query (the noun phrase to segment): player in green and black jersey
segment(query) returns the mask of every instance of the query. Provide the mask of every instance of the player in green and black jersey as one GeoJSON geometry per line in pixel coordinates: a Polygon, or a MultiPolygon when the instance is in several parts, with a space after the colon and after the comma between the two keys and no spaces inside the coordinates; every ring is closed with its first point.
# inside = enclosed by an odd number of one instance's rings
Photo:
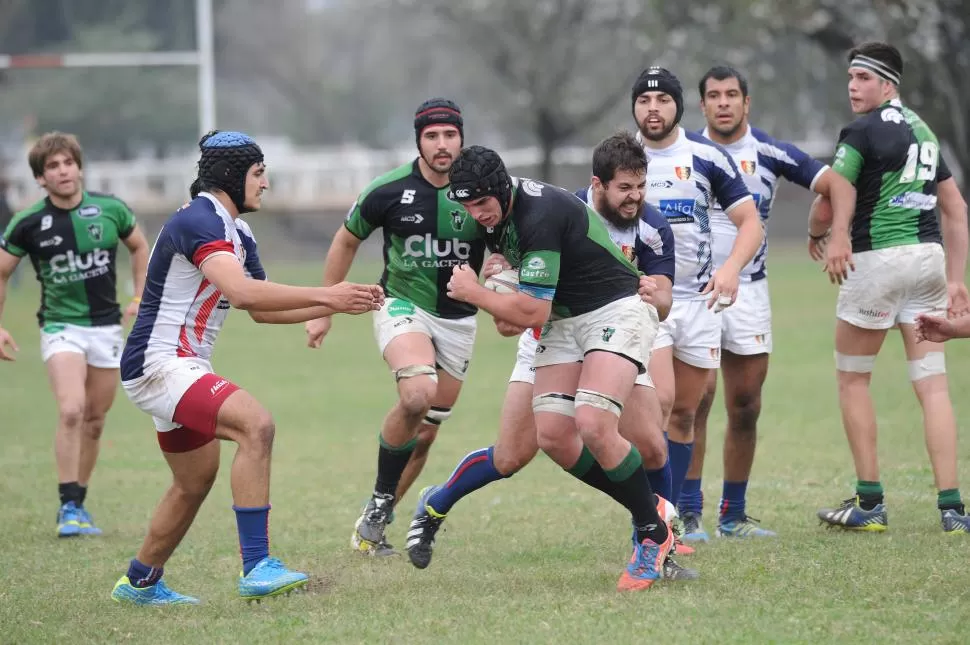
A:
{"type": "MultiPolygon", "coordinates": [[[[858,479],[855,496],[836,508],[823,509],[817,514],[824,523],[852,530],[883,531],[888,527],[876,449],[876,424],[869,387],[872,369],[888,330],[897,325],[902,333],[912,384],[923,409],[926,439],[934,472],[943,529],[947,532],[970,532],[970,523],[958,489],[956,426],[949,396],[942,343],[918,342],[914,325],[920,314],[963,315],[970,307],[964,280],[967,256],[967,207],[941,155],[939,141],[928,125],[898,99],[904,61],[895,47],[882,43],[865,43],[849,53],[849,96],[852,109],[860,117],[842,130],[832,168],[856,186],[855,213],[850,223],[848,213],[835,213],[826,253],[826,270],[840,286],[835,342],[840,404],[858,479]],[[936,216],[937,204],[942,208],[942,232],[936,216]]],[[[814,215],[811,227],[817,232],[819,218],[814,215]]]]}
{"type": "MultiPolygon", "coordinates": [[[[380,435],[377,481],[372,495],[356,525],[351,541],[355,549],[380,555],[392,552],[383,536],[394,506],[421,472],[439,425],[449,417],[468,369],[476,332],[475,307],[448,297],[447,284],[453,268],[463,263],[479,273],[486,250],[481,228],[448,193],[448,171],[461,148],[464,125],[459,107],[452,101],[440,98],[427,100],[416,110],[414,122],[419,158],[376,179],[360,195],[330,247],[324,270],[325,287],[345,279],[360,243],[378,229],[382,229],[384,244],[384,271],[380,281],[386,295],[385,305],[374,315],[374,328],[380,351],[396,379],[399,399],[385,420],[380,435]]],[[[317,348],[331,327],[329,317],[307,323],[308,344],[317,348]]]]}
{"type": "MultiPolygon", "coordinates": [[[[118,384],[122,340],[122,313],[117,300],[115,259],[119,240],[130,251],[135,296],[125,311],[125,319],[136,315],[144,283],[149,247],[129,208],[115,197],[82,190],[82,151],[74,136],[52,132],[41,137],[29,153],[29,164],[37,181],[49,196],[15,215],[0,238],[0,314],[2,309],[7,281],[22,258],[29,257],[42,288],[41,304],[37,315],[41,330],[41,354],[47,368],[59,414],[55,448],[61,507],[58,514],[57,536],[65,537],[86,534],[101,534],[84,506],[88,483],[98,454],[100,436],[118,384]]],[[[16,347],[9,332],[0,327],[0,359],[11,361],[16,347]]]]}
{"type": "Polygon", "coordinates": [[[464,149],[450,172],[453,193],[477,222],[486,228],[490,247],[518,269],[518,291],[507,295],[480,286],[473,270],[457,266],[448,287],[450,296],[486,310],[498,320],[520,328],[542,327],[536,351],[533,407],[539,447],[564,469],[588,485],[607,493],[631,512],[634,526],[634,553],[618,582],[618,590],[646,589],[662,576],[662,566],[673,545],[673,534],[661,517],[638,450],[618,433],[619,416],[639,374],[644,372],[659,323],[656,309],[642,301],[638,295],[639,273],[611,238],[602,218],[587,204],[568,191],[542,182],[510,178],[499,155],[487,148],[475,146],[464,149]]]}

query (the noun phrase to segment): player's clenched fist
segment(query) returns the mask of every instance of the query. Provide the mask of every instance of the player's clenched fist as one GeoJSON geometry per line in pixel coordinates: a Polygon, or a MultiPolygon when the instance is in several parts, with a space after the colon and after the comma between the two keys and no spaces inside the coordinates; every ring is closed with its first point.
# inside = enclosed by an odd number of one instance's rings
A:
{"type": "Polygon", "coordinates": [[[359,314],[380,309],[384,301],[383,289],[378,285],[368,285],[345,282],[341,282],[331,287],[323,288],[327,293],[324,304],[339,313],[359,314]]]}
{"type": "Polygon", "coordinates": [[[465,264],[454,267],[452,275],[447,285],[448,295],[452,299],[464,302],[469,302],[468,298],[473,294],[476,288],[481,288],[478,282],[478,276],[474,269],[465,264]]]}
{"type": "Polygon", "coordinates": [[[0,328],[0,360],[9,361],[15,361],[15,352],[19,352],[19,349],[12,337],[6,330],[0,328]]]}
{"type": "Polygon", "coordinates": [[[320,347],[324,338],[330,330],[332,325],[332,318],[329,316],[305,322],[305,328],[307,336],[307,346],[315,349],[320,347]]]}

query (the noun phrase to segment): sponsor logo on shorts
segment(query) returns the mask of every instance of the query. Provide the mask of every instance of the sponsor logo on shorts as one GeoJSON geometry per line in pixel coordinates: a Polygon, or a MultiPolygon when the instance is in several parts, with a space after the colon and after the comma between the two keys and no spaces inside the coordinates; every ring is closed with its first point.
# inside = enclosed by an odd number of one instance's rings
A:
{"type": "Polygon", "coordinates": [[[754,337],[757,344],[764,344],[766,341],[766,335],[764,334],[758,334],[754,337]]]}
{"type": "Polygon", "coordinates": [[[214,385],[210,387],[210,395],[214,396],[222,389],[230,383],[226,379],[221,379],[214,384],[214,385]]]}
{"type": "Polygon", "coordinates": [[[712,347],[709,351],[710,352],[710,356],[712,360],[719,360],[720,356],[720,348],[716,347],[712,347]]]}
{"type": "Polygon", "coordinates": [[[413,324],[414,320],[411,316],[407,316],[395,322],[391,327],[396,328],[405,325],[413,324]]]}
{"type": "Polygon", "coordinates": [[[415,314],[416,308],[414,304],[408,301],[398,298],[390,300],[387,311],[388,315],[392,317],[405,316],[409,316],[415,314]]]}
{"type": "Polygon", "coordinates": [[[614,327],[606,327],[602,329],[602,342],[609,342],[616,331],[614,327]]]}
{"type": "Polygon", "coordinates": [[[859,314],[865,317],[876,319],[884,319],[890,315],[890,311],[881,311],[870,308],[864,308],[860,307],[858,310],[859,314]]]}
{"type": "Polygon", "coordinates": [[[461,373],[463,374],[467,372],[470,362],[469,358],[463,361],[463,365],[461,369],[461,373]]]}
{"type": "Polygon", "coordinates": [[[536,354],[540,354],[545,352],[546,350],[546,346],[539,344],[536,348],[536,354]]]}
{"type": "Polygon", "coordinates": [[[42,332],[46,334],[53,334],[58,333],[66,329],[66,325],[58,323],[48,323],[43,327],[42,332]]]}

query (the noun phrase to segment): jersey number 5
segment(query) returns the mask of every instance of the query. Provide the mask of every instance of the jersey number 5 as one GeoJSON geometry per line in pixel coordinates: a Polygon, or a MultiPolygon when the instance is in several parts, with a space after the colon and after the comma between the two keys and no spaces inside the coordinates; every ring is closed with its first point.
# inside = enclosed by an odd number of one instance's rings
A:
{"type": "Polygon", "coordinates": [[[899,180],[901,184],[911,183],[915,180],[924,181],[932,181],[936,178],[939,154],[939,149],[937,144],[931,141],[927,141],[920,144],[914,143],[909,146],[907,154],[907,160],[899,180]]]}
{"type": "Polygon", "coordinates": [[[407,189],[403,191],[400,202],[402,204],[413,204],[416,191],[413,189],[407,189]]]}

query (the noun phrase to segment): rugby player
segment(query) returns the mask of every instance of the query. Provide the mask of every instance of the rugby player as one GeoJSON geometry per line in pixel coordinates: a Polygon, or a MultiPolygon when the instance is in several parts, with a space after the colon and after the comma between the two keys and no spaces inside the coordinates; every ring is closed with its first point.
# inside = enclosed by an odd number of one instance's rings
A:
{"type": "MultiPolygon", "coordinates": [[[[453,268],[464,262],[477,273],[481,269],[485,247],[481,229],[459,204],[449,198],[449,169],[462,148],[463,120],[459,107],[450,100],[435,97],[419,106],[413,118],[419,157],[373,181],[360,196],[333,241],[325,263],[323,285],[328,286],[344,280],[361,243],[377,229],[383,228],[385,268],[380,281],[388,296],[383,308],[374,315],[374,330],[379,348],[397,383],[398,400],[384,420],[379,436],[376,481],[371,495],[355,525],[351,541],[353,549],[376,555],[390,555],[395,552],[384,536],[397,500],[402,498],[423,467],[440,425],[450,417],[468,370],[476,332],[476,306],[450,298],[445,289],[453,268]]],[[[331,327],[331,319],[322,318],[306,324],[309,347],[318,347],[331,327]]]]}
{"type": "Polygon", "coordinates": [[[380,308],[384,296],[380,286],[343,283],[329,288],[294,287],[267,282],[251,230],[239,215],[260,209],[261,195],[268,185],[262,151],[252,138],[240,132],[215,131],[202,138],[198,175],[190,191],[192,201],[177,211],[162,227],[150,258],[144,300],[122,356],[122,384],[131,402],[153,417],[158,442],[174,478],[155,511],[142,546],[110,594],[116,602],[138,605],[198,604],[198,599],[171,590],[162,579],[164,566],[185,535],[214,482],[219,466],[219,439],[237,443],[232,467],[231,486],[243,566],[236,585],[241,597],[251,601],[291,591],[308,583],[308,575],[288,569],[279,559],[269,556],[270,466],[275,425],[269,412],[249,393],[213,371],[210,359],[216,339],[231,307],[247,310],[255,322],[285,324],[303,322],[337,312],[362,313],[380,308]]]}
{"type": "Polygon", "coordinates": [[[821,509],[817,515],[825,525],[860,531],[885,531],[889,525],[878,463],[876,417],[870,391],[871,374],[888,329],[899,326],[908,363],[908,374],[923,412],[925,439],[938,493],[937,504],[944,533],[970,533],[970,524],[958,486],[957,428],[948,389],[943,345],[929,337],[919,343],[915,326],[919,315],[958,317],[970,313],[970,301],[964,281],[967,257],[967,207],[942,156],[938,138],[920,116],[900,101],[898,89],[903,77],[903,59],[897,48],[885,42],[868,42],[853,48],[848,55],[848,91],[851,108],[858,118],[841,130],[832,168],[857,188],[854,216],[835,208],[822,197],[817,198],[810,219],[810,235],[820,240],[831,217],[831,231],[826,248],[826,269],[832,282],[840,284],[836,311],[835,358],[841,413],[857,476],[856,493],[837,507],[821,509]],[[938,205],[942,214],[938,224],[935,210],[938,205]]]}
{"type": "MultiPolygon", "coordinates": [[[[41,286],[41,304],[37,314],[40,330],[41,352],[58,412],[54,446],[60,504],[55,531],[58,537],[102,534],[85,505],[89,483],[97,460],[106,415],[113,402],[119,379],[119,366],[123,341],[122,325],[136,315],[142,295],[149,252],[148,243],[128,206],[116,197],[83,189],[83,158],[81,146],[73,135],[52,131],[39,138],[28,154],[30,168],[47,197],[15,215],[0,238],[0,314],[2,310],[8,281],[22,258],[29,257],[41,286]],[[118,302],[116,283],[116,255],[119,241],[129,250],[134,294],[122,313],[118,302]]],[[[17,345],[8,331],[0,327],[0,360],[13,360],[17,345]]]]}
{"type": "MultiPolygon", "coordinates": [[[[736,302],[721,313],[721,365],[727,421],[723,452],[724,476],[718,512],[717,535],[736,537],[774,537],[775,533],[759,526],[746,513],[746,493],[755,453],[757,424],[761,408],[761,394],[772,349],[771,310],[766,268],[767,237],[754,258],[741,272],[741,285],[736,302]]],[[[850,213],[854,206],[855,190],[845,179],[792,144],[778,140],[750,125],[748,118],[751,101],[747,80],[738,70],[727,66],[714,66],[699,81],[700,106],[708,124],[701,134],[721,145],[731,155],[756,203],[762,223],[766,227],[777,193],[779,180],[783,178],[807,189],[831,198],[832,206],[850,213]]],[[[706,444],[708,414],[716,389],[717,371],[711,370],[707,391],[697,412],[694,424],[694,446],[690,467],[677,505],[684,528],[683,541],[706,541],[708,537],[701,520],[703,510],[702,475],[706,444]]],[[[738,230],[717,204],[710,214],[714,266],[726,263],[738,230]]]]}
{"type": "Polygon", "coordinates": [[[669,71],[660,67],[649,67],[640,74],[632,89],[632,111],[639,130],[638,137],[651,159],[647,172],[647,201],[657,208],[670,224],[675,238],[677,264],[673,289],[673,306],[667,319],[660,326],[649,365],[664,414],[672,479],[672,503],[677,504],[692,456],[694,417],[706,387],[710,371],[719,368],[721,332],[720,310],[731,306],[737,296],[741,270],[751,262],[763,242],[763,231],[755,203],[730,155],[721,146],[696,133],[686,131],[679,125],[684,109],[681,82],[669,71]],[[725,260],[714,268],[711,247],[711,211],[719,206],[738,232],[725,260]]]}

